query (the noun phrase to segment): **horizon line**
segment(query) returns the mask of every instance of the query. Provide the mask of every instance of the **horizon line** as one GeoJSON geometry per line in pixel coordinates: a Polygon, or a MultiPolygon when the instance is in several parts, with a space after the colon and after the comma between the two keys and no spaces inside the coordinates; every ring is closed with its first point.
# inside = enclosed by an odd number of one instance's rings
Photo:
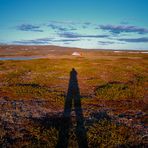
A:
{"type": "Polygon", "coordinates": [[[86,50],[111,50],[115,51],[113,50],[127,51],[132,51],[130,50],[135,51],[148,51],[148,49],[131,49],[127,48],[129,49],[125,48],[127,49],[123,49],[117,48],[119,49],[115,48],[117,49],[109,48],[90,48],[76,47],[72,46],[74,47],[70,46],[65,46],[59,45],[45,44],[27,44],[29,45],[25,44],[13,44],[9,43],[11,44],[7,43],[0,43],[0,46],[53,46],[65,48],[74,48],[86,50]]]}

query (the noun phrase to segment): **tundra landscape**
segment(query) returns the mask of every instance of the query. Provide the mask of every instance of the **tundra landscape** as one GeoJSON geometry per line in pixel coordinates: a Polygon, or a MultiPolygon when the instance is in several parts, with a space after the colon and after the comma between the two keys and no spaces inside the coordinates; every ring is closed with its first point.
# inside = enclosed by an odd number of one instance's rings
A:
{"type": "Polygon", "coordinates": [[[54,46],[31,46],[1,45],[0,48],[0,147],[45,147],[86,147],[147,147],[147,141],[148,125],[147,121],[148,105],[148,56],[147,52],[136,51],[98,50],[87,50],[76,48],[70,48],[54,46]],[[79,54],[73,55],[74,52],[79,54]]]}
{"type": "Polygon", "coordinates": [[[148,18],[148,0],[0,0],[0,148],[148,148],[148,18]]]}

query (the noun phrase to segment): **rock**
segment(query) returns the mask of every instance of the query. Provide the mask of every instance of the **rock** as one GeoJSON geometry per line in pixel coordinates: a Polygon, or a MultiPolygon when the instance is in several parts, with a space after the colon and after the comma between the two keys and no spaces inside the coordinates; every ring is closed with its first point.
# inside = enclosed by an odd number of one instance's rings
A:
{"type": "Polygon", "coordinates": [[[73,52],[72,55],[75,56],[80,56],[82,55],[78,52],[73,52]]]}

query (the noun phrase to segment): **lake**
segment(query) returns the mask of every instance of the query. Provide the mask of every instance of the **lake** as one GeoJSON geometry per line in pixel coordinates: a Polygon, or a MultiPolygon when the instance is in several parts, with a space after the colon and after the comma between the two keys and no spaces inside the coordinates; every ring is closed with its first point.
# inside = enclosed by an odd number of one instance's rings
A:
{"type": "Polygon", "coordinates": [[[29,57],[0,57],[0,60],[4,60],[2,61],[7,60],[27,60],[38,59],[42,57],[36,56],[31,56],[29,57]]]}

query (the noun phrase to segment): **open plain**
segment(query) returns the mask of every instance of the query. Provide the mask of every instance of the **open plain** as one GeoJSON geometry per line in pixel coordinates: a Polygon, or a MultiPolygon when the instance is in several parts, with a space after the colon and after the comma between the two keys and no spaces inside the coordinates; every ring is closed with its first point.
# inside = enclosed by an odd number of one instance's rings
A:
{"type": "Polygon", "coordinates": [[[61,141],[61,137],[66,143],[62,144],[71,147],[85,146],[86,147],[146,147],[147,143],[148,131],[147,114],[148,116],[148,54],[140,51],[125,51],[103,50],[87,50],[75,48],[69,48],[54,46],[25,46],[1,45],[0,48],[0,130],[0,147],[17,147],[18,145],[21,147],[58,147],[58,145],[61,141]],[[71,100],[71,106],[66,105],[69,93],[72,93],[74,98],[79,101],[71,100]],[[79,52],[80,56],[73,56],[72,52],[79,52]],[[83,135],[85,143],[79,142],[83,135]]]}

